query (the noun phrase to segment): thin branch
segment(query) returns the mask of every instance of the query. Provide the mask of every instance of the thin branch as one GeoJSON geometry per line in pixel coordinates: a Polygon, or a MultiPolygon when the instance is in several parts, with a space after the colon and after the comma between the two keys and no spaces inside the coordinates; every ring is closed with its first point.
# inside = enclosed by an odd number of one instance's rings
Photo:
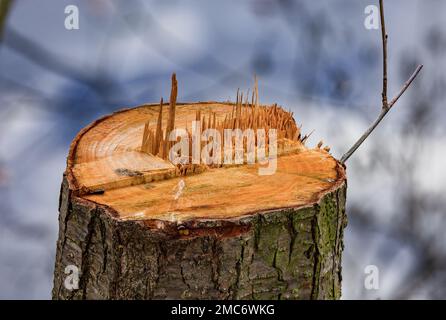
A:
{"type": "Polygon", "coordinates": [[[367,130],[347,152],[341,157],[340,161],[343,165],[350,157],[368,137],[379,124],[385,116],[389,111],[411,84],[423,67],[423,65],[419,65],[412,75],[406,82],[398,94],[388,104],[387,93],[387,41],[388,37],[386,31],[384,13],[384,9],[383,0],[379,0],[380,7],[381,29],[382,38],[383,54],[383,77],[382,100],[382,106],[381,111],[378,117],[367,130]]]}
{"type": "Polygon", "coordinates": [[[383,0],[379,0],[380,5],[380,9],[381,27],[382,40],[383,54],[383,78],[382,99],[382,108],[386,108],[388,107],[387,102],[387,44],[388,36],[386,32],[385,20],[384,11],[383,0]]]}
{"type": "Polygon", "coordinates": [[[341,163],[345,163],[350,157],[359,147],[367,138],[379,124],[385,116],[402,95],[407,89],[416,77],[423,67],[423,65],[419,65],[417,68],[401,89],[399,93],[392,99],[387,108],[382,108],[381,112],[376,120],[351,148],[343,155],[340,161],[341,163]]]}
{"type": "Polygon", "coordinates": [[[398,94],[390,101],[389,106],[388,108],[390,109],[395,104],[408,88],[416,77],[423,67],[423,65],[418,65],[418,66],[414,72],[411,76],[404,84],[402,88],[398,94]]]}

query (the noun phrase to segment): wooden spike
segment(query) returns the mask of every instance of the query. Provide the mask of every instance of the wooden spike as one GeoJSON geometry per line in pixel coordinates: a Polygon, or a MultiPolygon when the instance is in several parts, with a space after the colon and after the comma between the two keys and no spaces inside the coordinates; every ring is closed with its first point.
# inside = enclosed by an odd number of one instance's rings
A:
{"type": "Polygon", "coordinates": [[[157,155],[160,149],[160,146],[162,138],[162,122],[163,102],[163,98],[161,98],[160,103],[160,107],[157,122],[157,124],[155,136],[155,143],[154,141],[155,146],[154,151],[154,155],[157,155]]]}
{"type": "Polygon", "coordinates": [[[259,104],[258,93],[258,83],[256,75],[255,77],[255,104],[257,108],[259,104]]]}
{"type": "Polygon", "coordinates": [[[212,112],[213,111],[209,110],[208,120],[207,127],[208,128],[212,128],[212,112]]]}
{"type": "Polygon", "coordinates": [[[148,123],[146,123],[146,127],[147,129],[145,134],[145,138],[143,142],[141,147],[141,151],[148,153],[153,154],[152,146],[153,138],[153,131],[148,127],[148,123]]]}
{"type": "Polygon", "coordinates": [[[167,146],[166,144],[167,140],[163,138],[160,144],[160,150],[159,152],[161,156],[163,159],[167,159],[167,154],[166,150],[167,146]]]}
{"type": "Polygon", "coordinates": [[[241,109],[243,98],[243,92],[240,93],[240,98],[238,100],[236,112],[236,128],[240,128],[241,114],[241,109]]]}
{"type": "Polygon", "coordinates": [[[156,144],[155,135],[151,129],[150,138],[150,146],[151,154],[155,155],[156,144]]]}
{"type": "Polygon", "coordinates": [[[206,119],[205,115],[203,115],[202,122],[202,131],[205,131],[206,129],[206,119]]]}
{"type": "Polygon", "coordinates": [[[167,139],[170,132],[174,129],[175,123],[175,113],[176,109],[177,91],[178,90],[177,85],[176,75],[174,72],[172,75],[172,83],[170,99],[169,110],[169,115],[167,127],[166,135],[167,139]]]}
{"type": "Polygon", "coordinates": [[[141,149],[139,149],[143,152],[149,153],[152,151],[148,149],[147,148],[147,143],[149,138],[150,132],[150,121],[147,121],[145,124],[144,128],[142,141],[141,145],[141,149]]]}

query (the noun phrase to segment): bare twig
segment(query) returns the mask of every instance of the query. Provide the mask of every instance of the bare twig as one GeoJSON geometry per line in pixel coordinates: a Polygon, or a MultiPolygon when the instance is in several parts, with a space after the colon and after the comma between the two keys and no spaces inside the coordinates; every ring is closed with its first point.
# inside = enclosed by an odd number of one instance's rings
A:
{"type": "Polygon", "coordinates": [[[386,108],[382,108],[381,112],[376,120],[351,148],[342,157],[340,161],[341,163],[345,163],[349,158],[352,155],[374,130],[393,106],[407,89],[421,70],[423,67],[423,65],[419,65],[417,68],[401,89],[399,93],[393,98],[386,108]]]}
{"type": "Polygon", "coordinates": [[[366,131],[348,151],[341,157],[340,162],[345,163],[350,157],[368,137],[379,124],[394,105],[411,84],[423,67],[423,65],[419,65],[409,79],[408,79],[399,92],[389,103],[387,97],[387,41],[388,37],[386,33],[384,14],[383,0],[380,0],[381,31],[382,31],[383,59],[383,77],[382,100],[382,106],[381,111],[378,117],[366,131]]]}
{"type": "Polygon", "coordinates": [[[387,44],[388,36],[386,32],[385,21],[384,11],[383,0],[380,0],[380,6],[381,28],[382,37],[383,57],[383,78],[382,99],[382,108],[386,108],[388,107],[387,102],[387,44]]]}

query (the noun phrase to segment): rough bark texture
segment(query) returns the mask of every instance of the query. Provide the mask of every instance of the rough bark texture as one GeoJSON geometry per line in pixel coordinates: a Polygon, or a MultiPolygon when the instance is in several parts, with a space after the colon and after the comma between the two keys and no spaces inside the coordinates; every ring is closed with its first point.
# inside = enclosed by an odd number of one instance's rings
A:
{"type": "Polygon", "coordinates": [[[338,299],[341,294],[341,255],[343,248],[343,230],[346,224],[345,206],[346,182],[325,195],[316,203],[308,207],[265,212],[229,221],[205,221],[159,229],[145,221],[123,221],[116,218],[112,209],[78,197],[71,192],[66,178],[63,179],[60,202],[59,235],[54,277],[53,299],[338,299]],[[67,265],[78,266],[80,273],[79,290],[67,290],[63,282],[67,276],[64,272],[67,265]]]}

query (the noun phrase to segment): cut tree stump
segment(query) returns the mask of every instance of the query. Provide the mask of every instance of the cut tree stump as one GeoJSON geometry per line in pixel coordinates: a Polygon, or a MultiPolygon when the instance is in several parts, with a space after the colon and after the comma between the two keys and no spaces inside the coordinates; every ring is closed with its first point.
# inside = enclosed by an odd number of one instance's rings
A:
{"type": "Polygon", "coordinates": [[[172,106],[146,105],[117,112],[98,120],[80,132],[71,145],[63,180],[60,198],[59,232],[52,294],[54,299],[335,299],[341,296],[341,255],[343,248],[343,230],[345,226],[346,177],[344,167],[324,149],[306,147],[291,114],[276,106],[259,106],[257,102],[244,104],[241,95],[236,104],[212,102],[183,104],[174,102],[172,119],[172,106]],[[207,166],[203,165],[175,166],[166,157],[169,144],[164,140],[165,132],[161,128],[190,128],[191,121],[199,119],[205,121],[204,128],[243,127],[250,125],[258,128],[263,124],[279,126],[277,171],[271,175],[258,175],[260,164],[207,166]],[[72,265],[79,269],[78,289],[65,287],[66,267],[72,265]]]}

